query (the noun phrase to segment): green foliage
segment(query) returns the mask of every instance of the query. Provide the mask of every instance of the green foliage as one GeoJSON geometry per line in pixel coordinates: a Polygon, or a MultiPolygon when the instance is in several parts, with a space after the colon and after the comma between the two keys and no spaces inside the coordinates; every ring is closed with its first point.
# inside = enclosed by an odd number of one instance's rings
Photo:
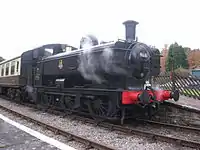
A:
{"type": "Polygon", "coordinates": [[[189,77],[191,75],[189,70],[187,69],[185,69],[181,67],[173,71],[178,75],[179,75],[183,77],[189,77]]]}
{"type": "Polygon", "coordinates": [[[166,62],[166,71],[171,71],[172,69],[172,64],[174,69],[174,70],[179,68],[188,69],[189,66],[186,53],[185,54],[185,49],[180,45],[177,44],[179,43],[173,43],[175,44],[171,44],[169,48],[168,54],[166,62]]]}
{"type": "Polygon", "coordinates": [[[184,47],[185,54],[188,56],[191,51],[192,50],[188,47],[184,47]]]}

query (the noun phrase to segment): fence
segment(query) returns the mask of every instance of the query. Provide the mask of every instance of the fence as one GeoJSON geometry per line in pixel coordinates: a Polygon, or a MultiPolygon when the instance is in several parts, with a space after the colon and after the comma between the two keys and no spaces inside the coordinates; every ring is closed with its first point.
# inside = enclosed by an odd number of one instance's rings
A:
{"type": "Polygon", "coordinates": [[[199,99],[200,101],[200,78],[193,76],[186,75],[181,73],[173,73],[173,81],[170,75],[170,73],[163,73],[153,79],[154,86],[155,85],[159,85],[159,87],[163,89],[167,89],[171,90],[173,86],[174,85],[176,89],[178,89],[181,95],[183,95],[197,99],[199,99]]]}

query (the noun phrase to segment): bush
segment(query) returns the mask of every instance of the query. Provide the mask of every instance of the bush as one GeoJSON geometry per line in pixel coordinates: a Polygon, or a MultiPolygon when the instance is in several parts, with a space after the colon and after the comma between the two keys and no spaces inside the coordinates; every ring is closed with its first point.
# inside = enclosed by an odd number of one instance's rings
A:
{"type": "Polygon", "coordinates": [[[187,69],[181,68],[179,68],[174,71],[175,73],[176,74],[182,76],[187,77],[191,76],[190,71],[187,69]]]}

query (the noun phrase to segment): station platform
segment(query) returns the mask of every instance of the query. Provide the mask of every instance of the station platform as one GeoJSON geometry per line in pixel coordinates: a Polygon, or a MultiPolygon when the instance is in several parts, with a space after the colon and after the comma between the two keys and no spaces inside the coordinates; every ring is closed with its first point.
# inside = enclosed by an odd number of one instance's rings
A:
{"type": "Polygon", "coordinates": [[[29,128],[11,120],[8,118],[0,114],[0,150],[60,150],[58,149],[67,150],[75,150],[75,149],[71,147],[52,138],[46,136],[40,133],[29,128]]]}
{"type": "Polygon", "coordinates": [[[181,95],[180,96],[179,101],[175,102],[174,100],[169,100],[168,102],[183,106],[184,107],[193,108],[191,109],[199,110],[200,112],[200,100],[188,97],[181,95]]]}

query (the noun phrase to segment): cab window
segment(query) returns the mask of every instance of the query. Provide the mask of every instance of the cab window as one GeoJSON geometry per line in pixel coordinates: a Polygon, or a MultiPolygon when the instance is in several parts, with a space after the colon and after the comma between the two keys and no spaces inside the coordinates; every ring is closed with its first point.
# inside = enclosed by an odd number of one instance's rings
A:
{"type": "Polygon", "coordinates": [[[6,75],[5,73],[6,76],[9,75],[9,63],[7,63],[6,66],[6,75]]]}
{"type": "Polygon", "coordinates": [[[4,76],[4,69],[5,65],[3,64],[1,68],[1,76],[4,76]]]}
{"type": "Polygon", "coordinates": [[[12,76],[15,72],[15,61],[12,61],[11,64],[11,74],[12,76]]]}

